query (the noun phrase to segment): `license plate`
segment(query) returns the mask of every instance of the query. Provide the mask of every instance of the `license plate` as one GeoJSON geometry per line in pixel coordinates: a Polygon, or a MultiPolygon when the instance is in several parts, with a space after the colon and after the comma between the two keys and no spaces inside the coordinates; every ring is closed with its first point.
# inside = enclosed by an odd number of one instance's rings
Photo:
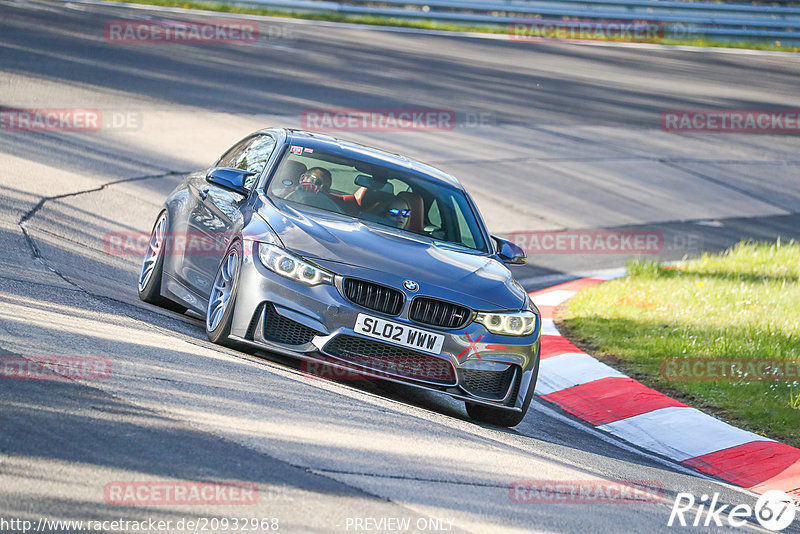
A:
{"type": "Polygon", "coordinates": [[[441,352],[445,336],[429,332],[409,326],[362,314],[358,314],[357,320],[354,328],[355,332],[359,333],[394,344],[437,355],[441,352]]]}

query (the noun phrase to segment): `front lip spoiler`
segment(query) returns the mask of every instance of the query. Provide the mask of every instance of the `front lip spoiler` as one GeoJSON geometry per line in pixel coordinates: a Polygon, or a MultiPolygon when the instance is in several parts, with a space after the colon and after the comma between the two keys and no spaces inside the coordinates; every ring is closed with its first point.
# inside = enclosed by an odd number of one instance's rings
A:
{"type": "Polygon", "coordinates": [[[320,362],[336,369],[348,372],[355,372],[364,376],[390,382],[447,395],[452,398],[473,404],[481,405],[513,412],[522,413],[521,409],[517,407],[505,406],[492,402],[473,397],[468,397],[434,387],[428,386],[410,381],[398,379],[370,372],[369,370],[355,369],[351,367],[342,365],[326,360],[322,360],[306,354],[290,350],[277,345],[257,343],[238,336],[231,335],[227,336],[232,340],[258,349],[271,351],[302,360],[307,361],[320,362]]]}

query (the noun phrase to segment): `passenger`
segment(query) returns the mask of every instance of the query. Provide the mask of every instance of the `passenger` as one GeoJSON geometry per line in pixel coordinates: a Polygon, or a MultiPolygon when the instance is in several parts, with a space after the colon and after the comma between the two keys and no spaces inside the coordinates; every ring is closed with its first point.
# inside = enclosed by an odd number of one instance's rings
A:
{"type": "MultiPolygon", "coordinates": [[[[411,211],[407,202],[402,198],[394,196],[387,201],[383,202],[377,206],[374,210],[370,210],[372,215],[377,217],[380,221],[396,228],[403,229],[407,228],[411,211]]],[[[375,220],[375,217],[368,217],[368,219],[375,220]]]]}

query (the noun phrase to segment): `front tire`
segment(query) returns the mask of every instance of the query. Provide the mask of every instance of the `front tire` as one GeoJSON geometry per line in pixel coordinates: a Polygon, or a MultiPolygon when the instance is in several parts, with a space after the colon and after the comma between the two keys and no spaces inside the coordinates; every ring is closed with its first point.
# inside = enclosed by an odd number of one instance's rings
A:
{"type": "Polygon", "coordinates": [[[142,301],[181,313],[187,311],[185,307],[162,296],[160,292],[162,279],[164,257],[167,251],[167,229],[169,228],[167,210],[161,212],[157,218],[152,231],[148,248],[144,258],[138,281],[138,295],[142,301]]]}
{"type": "Polygon", "coordinates": [[[206,335],[211,342],[239,350],[245,348],[240,344],[229,339],[231,328],[235,300],[239,282],[239,273],[242,263],[242,246],[240,241],[236,240],[229,247],[218,268],[209,298],[208,308],[206,314],[206,335]]]}

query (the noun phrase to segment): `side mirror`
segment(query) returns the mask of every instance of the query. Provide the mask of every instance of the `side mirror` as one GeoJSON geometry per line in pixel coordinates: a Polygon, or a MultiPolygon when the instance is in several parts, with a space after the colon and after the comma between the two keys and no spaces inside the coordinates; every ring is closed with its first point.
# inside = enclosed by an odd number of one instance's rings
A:
{"type": "Polygon", "coordinates": [[[495,236],[491,236],[495,242],[498,256],[505,264],[519,265],[526,264],[527,260],[527,257],[523,249],[517,245],[507,240],[495,236]]]}
{"type": "Polygon", "coordinates": [[[222,167],[218,167],[210,170],[206,176],[206,181],[219,186],[227,190],[247,196],[249,192],[244,186],[246,178],[253,176],[256,172],[232,168],[222,167]]]}

